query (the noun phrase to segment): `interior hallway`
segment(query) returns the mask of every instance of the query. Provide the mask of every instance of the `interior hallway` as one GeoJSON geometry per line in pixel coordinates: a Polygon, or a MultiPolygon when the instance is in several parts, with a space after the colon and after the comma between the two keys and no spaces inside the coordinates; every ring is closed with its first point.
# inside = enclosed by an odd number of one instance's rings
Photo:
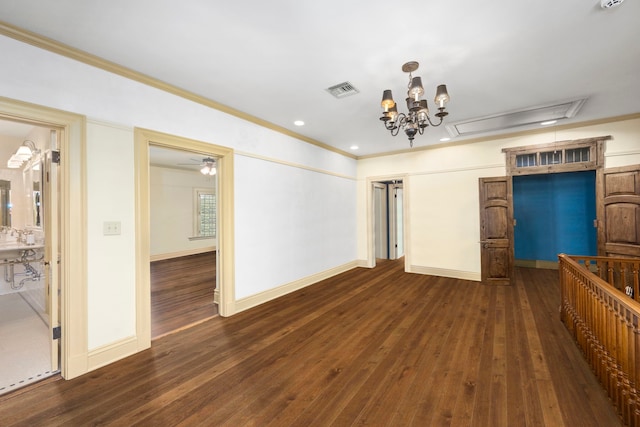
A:
{"type": "Polygon", "coordinates": [[[557,271],[519,268],[515,286],[493,287],[469,281],[404,273],[402,260],[380,262],[375,269],[358,268],[228,318],[218,317],[155,341],[152,348],[71,381],[46,382],[24,393],[0,398],[0,425],[52,426],[57,425],[142,425],[291,426],[368,424],[398,426],[614,426],[621,425],[610,402],[559,319],[557,271]]]}

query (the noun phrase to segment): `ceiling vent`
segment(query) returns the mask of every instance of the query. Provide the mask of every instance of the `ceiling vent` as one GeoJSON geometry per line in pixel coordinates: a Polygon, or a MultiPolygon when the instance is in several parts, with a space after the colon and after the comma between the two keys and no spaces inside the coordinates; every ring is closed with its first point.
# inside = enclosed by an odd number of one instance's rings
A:
{"type": "Polygon", "coordinates": [[[601,0],[601,6],[604,10],[605,9],[617,6],[621,4],[624,0],[601,0]]]}
{"type": "Polygon", "coordinates": [[[344,82],[339,84],[332,86],[326,89],[327,93],[328,92],[336,98],[340,99],[345,97],[359,93],[359,90],[354,87],[350,82],[344,82]]]}
{"type": "Polygon", "coordinates": [[[478,118],[447,124],[446,127],[452,137],[465,136],[503,130],[535,124],[540,124],[541,122],[571,118],[576,115],[586,100],[586,98],[582,98],[557,104],[551,104],[505,113],[478,118]]]}

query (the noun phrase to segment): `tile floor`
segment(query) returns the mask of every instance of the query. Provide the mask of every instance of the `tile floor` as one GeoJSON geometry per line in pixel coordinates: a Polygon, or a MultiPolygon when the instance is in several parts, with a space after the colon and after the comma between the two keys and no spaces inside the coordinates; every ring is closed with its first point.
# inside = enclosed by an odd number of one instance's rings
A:
{"type": "Polygon", "coordinates": [[[18,292],[10,294],[0,295],[0,395],[13,391],[21,387],[48,377],[54,374],[51,369],[49,329],[43,320],[18,292]]]}

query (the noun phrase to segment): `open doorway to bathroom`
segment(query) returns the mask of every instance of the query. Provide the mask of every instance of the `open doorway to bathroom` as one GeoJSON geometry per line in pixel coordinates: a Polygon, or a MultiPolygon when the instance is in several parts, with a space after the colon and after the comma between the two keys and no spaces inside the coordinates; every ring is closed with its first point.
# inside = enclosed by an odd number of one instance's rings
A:
{"type": "Polygon", "coordinates": [[[217,160],[215,156],[185,150],[149,145],[150,246],[151,330],[151,338],[155,339],[215,317],[219,312],[215,302],[217,254],[217,221],[218,215],[217,160]]]}
{"type": "Polygon", "coordinates": [[[28,123],[0,119],[0,396],[59,372],[59,339],[55,338],[59,330],[58,279],[57,275],[58,267],[47,262],[51,257],[52,245],[57,246],[57,221],[58,191],[57,166],[51,166],[57,157],[59,131],[28,123]]]}

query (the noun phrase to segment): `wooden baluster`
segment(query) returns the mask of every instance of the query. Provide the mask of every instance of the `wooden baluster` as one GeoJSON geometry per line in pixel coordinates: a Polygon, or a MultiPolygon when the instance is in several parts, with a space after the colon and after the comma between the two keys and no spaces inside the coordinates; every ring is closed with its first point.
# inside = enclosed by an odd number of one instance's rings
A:
{"type": "Polygon", "coordinates": [[[640,396],[638,386],[640,386],[640,320],[637,313],[634,313],[633,320],[633,359],[631,359],[633,366],[633,389],[632,393],[634,397],[632,419],[631,426],[640,427],[640,396]]]}
{"type": "Polygon", "coordinates": [[[560,260],[562,296],[561,315],[564,323],[580,347],[598,379],[614,404],[625,425],[640,427],[640,313],[628,305],[630,300],[602,285],[592,277],[596,275],[625,294],[627,285],[632,288],[634,300],[640,301],[640,261],[609,257],[568,257],[562,256],[560,260]]]}
{"type": "Polygon", "coordinates": [[[627,411],[629,391],[627,360],[627,335],[626,314],[627,308],[623,305],[619,303],[617,312],[618,324],[618,328],[616,352],[615,358],[616,362],[617,372],[616,384],[617,384],[620,415],[628,421],[628,411],[627,411]]]}
{"type": "Polygon", "coordinates": [[[633,278],[633,297],[636,301],[640,301],[640,297],[638,294],[640,290],[640,285],[638,282],[638,270],[640,270],[640,263],[638,262],[634,262],[633,265],[633,272],[632,270],[633,278]]]}
{"type": "Polygon", "coordinates": [[[620,263],[619,275],[620,285],[620,290],[627,295],[627,288],[626,290],[627,282],[627,264],[625,263],[620,263]]]}
{"type": "Polygon", "coordinates": [[[607,261],[607,277],[606,281],[610,284],[615,287],[614,272],[614,266],[612,261],[607,261]]]}
{"type": "Polygon", "coordinates": [[[611,388],[611,366],[609,353],[609,349],[611,345],[610,339],[611,331],[611,307],[607,299],[607,295],[603,295],[603,300],[601,315],[601,320],[598,326],[598,337],[602,346],[601,355],[601,366],[602,379],[606,389],[610,397],[613,396],[611,388]]]}
{"type": "Polygon", "coordinates": [[[623,320],[624,324],[623,347],[621,364],[623,373],[622,382],[623,380],[623,421],[626,425],[630,425],[632,420],[635,397],[632,392],[633,370],[633,365],[634,353],[633,348],[634,330],[632,320],[632,311],[625,307],[623,320]]]}

